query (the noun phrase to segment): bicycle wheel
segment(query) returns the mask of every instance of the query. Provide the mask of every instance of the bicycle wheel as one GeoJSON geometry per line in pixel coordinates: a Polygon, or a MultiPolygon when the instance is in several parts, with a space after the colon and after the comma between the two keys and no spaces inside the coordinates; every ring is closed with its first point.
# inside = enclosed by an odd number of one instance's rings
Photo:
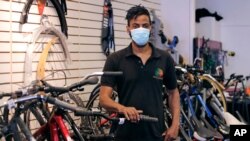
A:
{"type": "Polygon", "coordinates": [[[38,130],[42,125],[46,124],[49,119],[50,114],[48,108],[45,104],[46,103],[34,101],[32,102],[27,103],[27,108],[25,112],[24,113],[24,121],[29,129],[30,129],[33,134],[36,130],[38,130]]]}
{"type": "MultiPolygon", "coordinates": [[[[59,38],[61,43],[61,45],[56,44],[58,37],[54,37],[41,48],[41,45],[45,44],[45,38],[47,41],[47,38],[52,36],[46,34],[46,36],[39,35],[33,36],[34,40],[32,44],[34,46],[29,46],[29,47],[26,54],[26,58],[25,65],[26,63],[25,72],[25,76],[24,80],[25,84],[29,85],[31,81],[32,77],[32,70],[30,70],[30,65],[37,62],[37,60],[32,60],[32,58],[39,58],[37,65],[36,79],[39,80],[44,80],[46,77],[46,81],[49,81],[54,84],[52,85],[55,86],[61,86],[66,84],[66,73],[63,71],[68,69],[67,68],[65,62],[69,57],[68,52],[66,52],[65,45],[62,45],[67,41],[65,40],[64,42],[63,38],[59,38]],[[38,41],[41,42],[39,46],[34,42],[38,41]],[[59,73],[57,72],[63,72],[63,76],[59,73]]],[[[47,122],[50,116],[48,105],[40,102],[30,107],[30,108],[25,114],[25,121],[28,126],[32,131],[33,132],[41,126],[47,122]]]]}
{"type": "MultiPolygon", "coordinates": [[[[181,113],[181,118],[180,118],[181,123],[179,129],[180,127],[179,131],[179,135],[180,141],[192,141],[191,137],[186,133],[189,133],[185,131],[190,131],[190,129],[187,129],[188,127],[186,123],[187,122],[184,122],[182,114],[181,113]]],[[[169,108],[168,108],[166,103],[167,101],[166,102],[166,98],[165,96],[163,101],[164,105],[164,120],[166,128],[169,128],[171,124],[172,120],[172,115],[169,110],[169,108]]],[[[183,107],[180,107],[182,111],[183,111],[182,108],[183,107]]]]}
{"type": "MultiPolygon", "coordinates": [[[[73,101],[71,102],[70,103],[80,107],[85,107],[85,105],[81,98],[77,94],[71,93],[69,93],[69,98],[71,99],[68,99],[73,101]]],[[[78,128],[80,128],[83,122],[84,122],[84,118],[82,117],[76,116],[75,117],[73,112],[69,112],[69,113],[71,117],[74,121],[78,128]]]]}
{"type": "MultiPolygon", "coordinates": [[[[85,122],[83,126],[84,126],[85,130],[86,130],[92,134],[96,135],[101,134],[108,134],[110,133],[111,123],[105,119],[101,118],[102,117],[86,116],[85,118],[85,122]]],[[[110,116],[115,116],[115,114],[109,113],[103,108],[99,105],[99,97],[100,89],[95,89],[95,91],[92,95],[92,96],[89,100],[86,106],[87,109],[93,111],[101,111],[99,112],[110,114],[110,116]]],[[[113,91],[113,95],[112,99],[116,100],[118,99],[116,91],[113,91]]]]}
{"type": "MultiPolygon", "coordinates": [[[[56,110],[57,113],[62,116],[63,120],[64,123],[69,133],[71,138],[74,140],[84,140],[84,139],[81,134],[81,126],[83,121],[83,117],[75,116],[73,112],[66,110],[62,109],[59,107],[57,107],[56,110]]],[[[68,96],[63,95],[62,101],[63,100],[70,103],[71,104],[73,104],[79,107],[84,107],[84,104],[80,97],[78,95],[71,93],[69,93],[68,96]]],[[[59,135],[62,136],[61,131],[60,129],[59,131],[59,135]]],[[[60,139],[63,140],[63,138],[60,139]]]]}
{"type": "Polygon", "coordinates": [[[203,83],[204,84],[205,84],[204,88],[209,89],[210,89],[210,92],[213,92],[213,95],[214,93],[220,102],[225,112],[227,111],[227,104],[225,96],[223,92],[224,87],[218,82],[214,79],[210,77],[212,76],[208,76],[204,75],[206,76],[200,76],[199,78],[203,83]],[[207,85],[208,87],[205,86],[207,85]]]}

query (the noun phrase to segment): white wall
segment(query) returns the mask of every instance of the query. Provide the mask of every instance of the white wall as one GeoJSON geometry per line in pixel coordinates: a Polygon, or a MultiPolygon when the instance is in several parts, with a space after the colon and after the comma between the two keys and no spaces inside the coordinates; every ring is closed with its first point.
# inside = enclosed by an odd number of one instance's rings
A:
{"type": "Polygon", "coordinates": [[[177,50],[178,50],[180,54],[182,54],[184,58],[186,63],[192,63],[193,49],[193,39],[195,35],[195,26],[194,28],[195,22],[194,24],[195,18],[194,12],[195,6],[195,0],[161,0],[161,9],[162,13],[161,17],[164,24],[164,30],[167,36],[171,38],[175,35],[179,37],[179,43],[177,46],[177,50]]]}
{"type": "MultiPolygon", "coordinates": [[[[72,59],[72,64],[66,64],[67,67],[64,66],[61,56],[63,50],[56,50],[61,46],[59,42],[52,46],[48,57],[50,61],[46,60],[45,68],[47,73],[52,73],[47,71],[49,68],[53,68],[54,72],[61,70],[65,71],[67,75],[67,85],[80,80],[84,76],[93,72],[102,70],[106,57],[103,53],[101,47],[101,34],[103,11],[103,6],[104,0],[69,0],[67,4],[68,11],[66,17],[68,28],[68,35],[69,33],[68,42],[70,43],[68,48],[72,59]]],[[[0,92],[9,92],[14,91],[24,85],[23,83],[25,78],[24,75],[25,58],[26,50],[31,46],[27,46],[28,42],[30,41],[32,32],[40,26],[40,16],[38,13],[36,1],[33,4],[28,15],[28,22],[23,25],[21,29],[19,24],[20,14],[26,1],[27,0],[0,0],[0,79],[0,92]]],[[[126,11],[134,5],[142,4],[149,9],[154,9],[158,15],[160,12],[160,0],[116,0],[112,2],[114,17],[115,41],[117,50],[127,47],[131,40],[126,31],[126,27],[127,23],[125,19],[126,11]]],[[[53,36],[49,34],[42,34],[39,38],[31,60],[32,75],[31,80],[35,80],[37,72],[37,65],[45,45],[53,36]]],[[[60,30],[60,23],[55,9],[49,1],[49,6],[45,7],[44,14],[46,14],[58,30],[60,30]]],[[[58,86],[63,86],[65,78],[63,73],[55,73],[57,74],[51,75],[49,83],[58,86]]],[[[88,86],[90,85],[84,87],[84,92],[76,92],[84,101],[88,100],[89,94],[92,90],[94,86],[88,86]]],[[[1,99],[0,102],[2,102],[7,99],[1,99]]]]}
{"type": "MultiPolygon", "coordinates": [[[[60,68],[67,71],[67,84],[78,81],[85,75],[95,71],[101,71],[107,57],[102,53],[101,44],[101,34],[103,11],[103,6],[104,0],[71,0],[67,2],[68,12],[66,16],[68,27],[68,35],[69,49],[72,60],[71,66],[67,64],[67,68],[60,68]]],[[[36,1],[33,4],[28,15],[28,22],[22,26],[22,29],[18,28],[22,25],[19,24],[20,14],[26,1],[27,0],[0,0],[0,57],[0,91],[7,92],[13,91],[23,86],[24,78],[24,72],[25,54],[28,47],[27,44],[30,40],[29,35],[31,35],[32,31],[40,26],[40,16],[38,13],[36,1]]],[[[112,2],[114,17],[115,41],[117,50],[124,48],[132,41],[126,31],[126,23],[125,16],[128,9],[134,5],[142,4],[149,9],[154,9],[159,16],[160,10],[160,0],[113,0],[112,2]]],[[[35,45],[39,44],[40,49],[36,50],[36,55],[33,56],[32,61],[32,80],[36,79],[37,66],[41,51],[43,46],[50,40],[51,36],[46,36],[47,34],[35,45]]],[[[60,30],[60,23],[55,9],[49,1],[49,6],[45,7],[44,14],[46,14],[56,27],[56,28],[60,30]]],[[[63,76],[56,80],[52,78],[52,84],[64,85],[64,76],[63,76]]],[[[63,53],[58,51],[50,56],[55,59],[58,58],[57,54],[63,53]]],[[[87,87],[83,93],[87,93],[91,91],[92,87],[87,87]]],[[[46,67],[50,66],[47,60],[46,67]]],[[[59,41],[55,46],[60,46],[59,41]]],[[[54,64],[50,63],[52,67],[54,64]]],[[[54,72],[56,68],[54,65],[54,72]]]]}
{"type": "Polygon", "coordinates": [[[250,59],[250,46],[249,42],[250,36],[250,15],[249,17],[250,9],[250,1],[244,0],[239,1],[231,0],[197,0],[197,7],[204,7],[212,11],[216,11],[221,15],[222,15],[224,19],[220,21],[220,24],[218,29],[220,34],[220,39],[222,43],[222,46],[224,50],[231,50],[236,52],[236,56],[234,57],[228,57],[228,65],[225,65],[225,73],[227,78],[231,73],[236,73],[246,75],[250,75],[250,65],[248,62],[250,59]]]}

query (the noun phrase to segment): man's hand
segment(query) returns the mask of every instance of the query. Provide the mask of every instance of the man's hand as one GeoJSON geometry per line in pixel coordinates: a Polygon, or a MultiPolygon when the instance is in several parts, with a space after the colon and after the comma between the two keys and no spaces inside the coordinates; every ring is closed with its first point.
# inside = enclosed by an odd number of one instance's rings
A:
{"type": "Polygon", "coordinates": [[[162,135],[162,136],[166,136],[164,138],[164,141],[172,141],[176,139],[178,135],[179,131],[179,126],[172,126],[166,130],[162,135]]]}
{"type": "Polygon", "coordinates": [[[168,96],[168,100],[169,106],[172,116],[172,123],[170,127],[170,128],[167,129],[163,134],[164,137],[165,135],[164,141],[168,141],[175,140],[177,138],[179,130],[180,120],[180,98],[179,93],[177,88],[176,88],[172,90],[168,90],[169,95],[168,96]]]}
{"type": "Polygon", "coordinates": [[[124,115],[126,119],[131,121],[132,122],[138,122],[140,119],[139,114],[143,113],[142,112],[141,110],[137,110],[136,108],[132,107],[124,107],[120,109],[119,112],[120,113],[124,114],[124,115]]]}

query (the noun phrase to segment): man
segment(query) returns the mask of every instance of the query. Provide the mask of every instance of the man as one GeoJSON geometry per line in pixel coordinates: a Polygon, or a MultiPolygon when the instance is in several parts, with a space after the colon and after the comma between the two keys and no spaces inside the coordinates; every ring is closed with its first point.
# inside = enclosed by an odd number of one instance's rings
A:
{"type": "Polygon", "coordinates": [[[101,82],[100,101],[100,105],[109,111],[116,112],[124,115],[131,122],[127,122],[123,125],[118,125],[116,132],[116,137],[118,141],[153,141],[172,140],[176,138],[178,134],[179,126],[180,107],[179,94],[177,87],[174,65],[173,66],[174,61],[169,54],[154,47],[148,42],[151,28],[151,21],[149,13],[147,9],[140,5],[130,8],[126,14],[127,23],[127,31],[132,38],[132,42],[128,47],[110,55],[107,60],[104,67],[104,71],[122,71],[124,76],[118,77],[113,77],[103,76],[101,82]],[[166,130],[164,125],[162,88],[164,83],[169,93],[169,104],[173,119],[171,127],[166,130]],[[159,119],[159,123],[154,123],[139,121],[139,114],[142,113],[159,119]],[[117,88],[119,103],[118,103],[111,99],[112,93],[114,87],[117,88]]]}

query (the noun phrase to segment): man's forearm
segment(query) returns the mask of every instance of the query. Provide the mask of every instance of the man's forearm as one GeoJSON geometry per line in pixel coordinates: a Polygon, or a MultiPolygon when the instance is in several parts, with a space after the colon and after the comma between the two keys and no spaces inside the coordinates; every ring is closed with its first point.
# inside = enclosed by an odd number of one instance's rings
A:
{"type": "Polygon", "coordinates": [[[179,94],[178,89],[173,89],[175,90],[170,90],[169,93],[169,97],[168,101],[170,109],[172,116],[172,125],[178,125],[179,127],[180,115],[180,98],[179,94]]]}
{"type": "Polygon", "coordinates": [[[123,107],[124,109],[124,106],[116,102],[110,98],[108,97],[101,97],[100,99],[100,103],[101,107],[105,108],[107,111],[114,112],[120,112],[123,107]]]}
{"type": "Polygon", "coordinates": [[[113,89],[111,87],[103,86],[102,86],[100,90],[100,96],[99,103],[100,101],[100,106],[104,108],[108,111],[113,112],[120,112],[123,107],[124,109],[124,106],[116,102],[111,98],[112,96],[113,89]]]}

